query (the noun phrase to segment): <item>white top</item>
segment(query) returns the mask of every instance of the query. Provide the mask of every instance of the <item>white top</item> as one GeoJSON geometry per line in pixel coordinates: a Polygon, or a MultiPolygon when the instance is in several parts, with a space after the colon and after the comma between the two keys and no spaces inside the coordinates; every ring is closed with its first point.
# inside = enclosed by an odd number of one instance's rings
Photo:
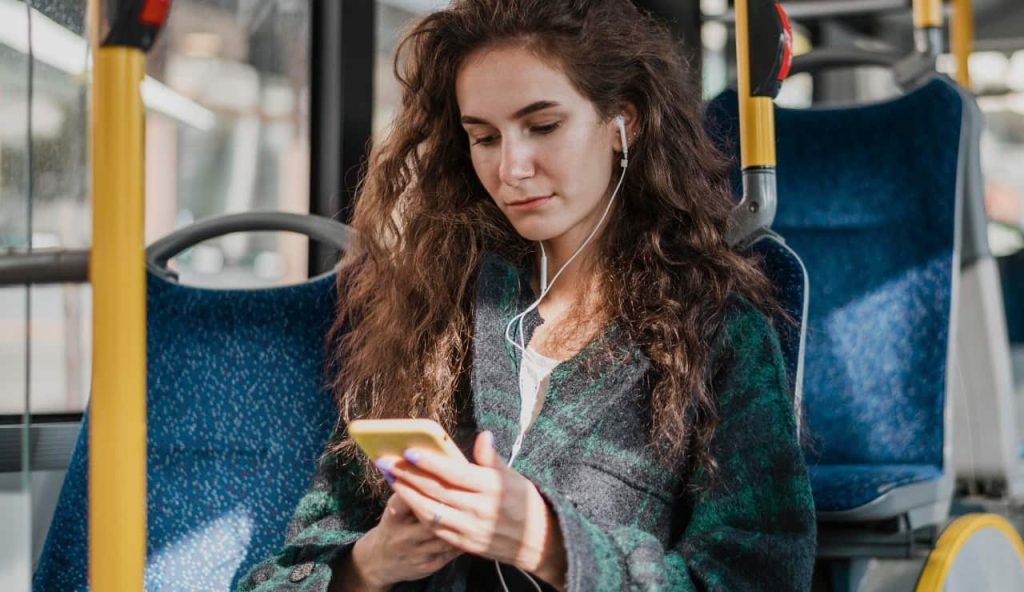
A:
{"type": "Polygon", "coordinates": [[[520,368],[520,390],[521,398],[520,421],[520,431],[524,432],[538,415],[543,403],[543,397],[548,385],[551,371],[560,361],[542,355],[528,346],[520,368]]]}
{"type": "Polygon", "coordinates": [[[520,367],[520,393],[521,397],[520,416],[520,433],[513,447],[512,458],[517,454],[522,442],[523,436],[528,428],[537,417],[543,404],[544,394],[548,386],[551,372],[561,361],[543,356],[528,346],[520,367]]]}

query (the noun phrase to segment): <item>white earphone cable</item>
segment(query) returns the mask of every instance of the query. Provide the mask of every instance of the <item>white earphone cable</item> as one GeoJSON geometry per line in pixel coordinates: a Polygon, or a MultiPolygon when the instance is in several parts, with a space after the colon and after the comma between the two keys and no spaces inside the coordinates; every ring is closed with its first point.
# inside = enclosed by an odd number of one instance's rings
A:
{"type": "MultiPolygon", "coordinates": [[[[628,163],[628,144],[626,138],[624,120],[620,114],[617,119],[623,150],[623,156],[620,161],[621,171],[620,178],[601,217],[589,235],[566,262],[562,265],[551,281],[547,283],[547,259],[543,241],[539,241],[541,251],[540,278],[541,294],[526,310],[512,318],[505,328],[505,339],[521,352],[524,359],[528,354],[524,338],[523,321],[526,315],[537,307],[562,273],[582,251],[598,232],[608,214],[616,196],[623,183],[628,163]],[[518,327],[519,337],[519,344],[510,336],[509,330],[515,323],[518,327]]],[[[499,562],[495,560],[495,565],[504,592],[509,592],[499,562]]],[[[531,583],[537,592],[543,592],[534,578],[523,569],[516,567],[531,583]]],[[[521,433],[511,453],[507,465],[511,465],[519,449],[523,434],[521,433]]]]}
{"type": "MultiPolygon", "coordinates": [[[[542,279],[542,285],[546,284],[539,297],[524,311],[512,319],[506,327],[505,338],[524,355],[526,354],[522,324],[524,317],[538,306],[558,278],[593,238],[600,228],[608,214],[616,196],[623,183],[627,166],[623,166],[619,181],[601,217],[590,234],[574,253],[561,267],[548,284],[542,279]],[[515,342],[509,334],[509,329],[518,321],[519,343],[515,342]]],[[[541,271],[546,273],[546,253],[542,258],[541,271]]],[[[543,254],[543,245],[541,241],[541,248],[543,254]]]]}
{"type": "MultiPolygon", "coordinates": [[[[537,592],[543,592],[536,580],[528,573],[520,568],[516,567],[532,584],[537,592]]],[[[498,561],[495,559],[495,564],[504,592],[509,592],[508,588],[498,561]]]]}

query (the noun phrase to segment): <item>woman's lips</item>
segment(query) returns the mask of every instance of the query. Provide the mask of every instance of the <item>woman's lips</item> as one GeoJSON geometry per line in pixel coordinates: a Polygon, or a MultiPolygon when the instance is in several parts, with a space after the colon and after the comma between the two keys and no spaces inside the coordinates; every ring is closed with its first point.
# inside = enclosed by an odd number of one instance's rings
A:
{"type": "Polygon", "coordinates": [[[548,195],[550,196],[545,196],[530,198],[526,200],[512,203],[508,205],[511,209],[519,211],[536,209],[541,207],[549,201],[554,196],[548,195]]]}

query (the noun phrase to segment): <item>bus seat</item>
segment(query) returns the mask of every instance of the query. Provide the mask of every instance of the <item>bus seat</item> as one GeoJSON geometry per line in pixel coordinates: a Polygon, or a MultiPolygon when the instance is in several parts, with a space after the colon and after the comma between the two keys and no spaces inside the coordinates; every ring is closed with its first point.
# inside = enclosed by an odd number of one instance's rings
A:
{"type": "MultiPolygon", "coordinates": [[[[772,320],[778,334],[789,381],[790,391],[796,411],[800,410],[802,402],[804,354],[808,303],[808,284],[806,270],[801,259],[780,236],[770,231],[764,231],[745,248],[760,258],[761,267],[776,290],[775,297],[788,318],[777,315],[772,320]]],[[[800,424],[799,411],[797,417],[800,424]]]]}
{"type": "MultiPolygon", "coordinates": [[[[935,76],[898,99],[868,105],[834,108],[776,109],[779,205],[773,228],[804,261],[810,281],[803,406],[808,443],[805,447],[819,520],[856,522],[906,517],[912,527],[938,524],[948,513],[953,486],[949,446],[950,406],[947,390],[954,352],[956,284],[958,280],[961,137],[964,113],[963,100],[952,84],[935,76]]],[[[738,150],[737,98],[728,90],[710,103],[706,114],[711,133],[731,155],[738,150]]],[[[739,171],[734,171],[734,185],[739,188],[739,171]]]]}
{"type": "MultiPolygon", "coordinates": [[[[288,519],[308,483],[327,438],[335,426],[337,414],[324,378],[324,339],[334,313],[336,274],[330,273],[301,284],[266,289],[224,290],[194,288],[149,272],[147,279],[147,515],[146,589],[233,590],[237,577],[281,547],[288,519]]],[[[89,415],[87,410],[33,582],[33,590],[87,590],[87,439],[89,415]]]]}

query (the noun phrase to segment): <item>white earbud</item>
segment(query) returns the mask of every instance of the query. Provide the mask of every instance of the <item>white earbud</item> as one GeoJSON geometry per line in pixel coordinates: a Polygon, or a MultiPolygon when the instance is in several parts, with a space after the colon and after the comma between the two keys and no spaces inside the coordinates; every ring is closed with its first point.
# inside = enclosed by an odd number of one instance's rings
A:
{"type": "Polygon", "coordinates": [[[628,165],[628,145],[624,115],[620,114],[615,117],[618,127],[623,150],[623,157],[620,165],[624,168],[628,165]]]}

